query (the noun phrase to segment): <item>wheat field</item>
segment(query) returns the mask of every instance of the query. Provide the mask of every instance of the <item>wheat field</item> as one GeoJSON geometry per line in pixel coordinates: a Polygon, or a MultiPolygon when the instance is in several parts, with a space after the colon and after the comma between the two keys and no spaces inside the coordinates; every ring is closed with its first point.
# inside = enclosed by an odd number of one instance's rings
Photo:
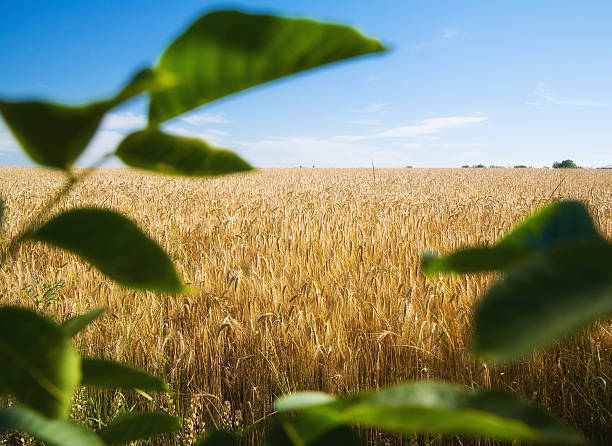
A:
{"type": "MultiPolygon", "coordinates": [[[[445,253],[468,244],[490,244],[522,218],[553,199],[576,198],[587,203],[602,234],[612,238],[612,170],[482,169],[311,169],[263,169],[250,174],[207,179],[189,179],[150,175],[122,169],[100,169],[63,200],[59,207],[98,206],[115,209],[131,217],[171,255],[193,294],[172,296],[122,289],[71,254],[39,244],[25,243],[0,271],[1,303],[35,306],[32,297],[45,292],[36,282],[62,285],[44,312],[59,321],[102,305],[108,311],[75,340],[83,356],[112,358],[139,366],[166,379],[175,393],[169,396],[154,395],[154,403],[135,393],[81,391],[75,401],[74,417],[95,427],[123,408],[155,406],[180,415],[186,428],[177,445],[214,426],[241,427],[263,424],[273,410],[273,399],[286,392],[311,388],[336,393],[376,388],[404,380],[443,379],[473,387],[492,387],[516,391],[582,430],[595,444],[612,442],[612,325],[608,319],[586,332],[512,366],[496,367],[469,356],[470,322],[473,305],[496,278],[493,274],[423,278],[418,263],[425,248],[445,253]]],[[[5,241],[63,184],[62,175],[36,168],[0,168],[0,191],[6,207],[2,230],[5,241]]],[[[368,431],[364,434],[372,444],[420,443],[423,437],[401,439],[368,431]]],[[[248,437],[253,444],[262,440],[257,432],[248,437]]],[[[454,440],[429,438],[432,445],[454,440]]]]}

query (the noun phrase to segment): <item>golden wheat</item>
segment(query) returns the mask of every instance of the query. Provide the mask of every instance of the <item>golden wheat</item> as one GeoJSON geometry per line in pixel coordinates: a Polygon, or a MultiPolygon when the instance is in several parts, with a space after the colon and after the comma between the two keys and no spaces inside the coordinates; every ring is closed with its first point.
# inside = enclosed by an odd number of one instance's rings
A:
{"type": "MultiPolygon", "coordinates": [[[[612,237],[612,170],[484,169],[382,169],[373,174],[368,169],[269,169],[246,175],[197,180],[148,175],[120,169],[102,169],[73,191],[59,207],[93,205],[115,209],[131,217],[170,253],[188,285],[198,290],[188,296],[169,296],[123,289],[68,253],[37,244],[24,244],[0,272],[2,303],[32,304],[23,288],[36,275],[47,283],[67,282],[47,312],[60,320],[102,305],[108,312],[76,340],[84,356],[102,356],[138,365],[169,380],[176,395],[161,406],[185,418],[186,438],[193,438],[213,422],[226,427],[250,425],[273,412],[272,401],[282,393],[304,389],[345,392],[367,389],[411,379],[444,379],[470,386],[503,388],[517,391],[582,429],[596,441],[610,439],[612,356],[611,324],[607,320],[588,332],[510,367],[493,367],[469,355],[470,321],[474,302],[495,279],[494,274],[423,278],[418,264],[423,250],[432,248],[444,253],[468,244],[490,244],[519,220],[550,200],[575,197],[587,203],[601,232],[612,237]]],[[[62,183],[61,175],[37,169],[1,168],[1,192],[6,204],[3,237],[6,241],[62,183]]],[[[121,405],[108,399],[89,397],[90,412],[109,415],[121,405]]]]}

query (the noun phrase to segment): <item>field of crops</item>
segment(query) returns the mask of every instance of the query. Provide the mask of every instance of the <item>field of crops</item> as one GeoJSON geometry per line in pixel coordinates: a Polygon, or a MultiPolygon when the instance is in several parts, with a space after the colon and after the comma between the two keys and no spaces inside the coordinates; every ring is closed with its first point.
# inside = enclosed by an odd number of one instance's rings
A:
{"type": "MultiPolygon", "coordinates": [[[[138,365],[165,378],[176,393],[171,397],[155,397],[155,404],[184,417],[186,439],[211,426],[250,426],[273,412],[272,402],[279,394],[302,389],[345,392],[378,387],[403,380],[442,379],[473,386],[515,390],[579,428],[599,444],[612,440],[612,324],[605,320],[589,332],[506,368],[484,363],[469,355],[471,305],[496,277],[492,274],[423,278],[419,266],[421,252],[429,248],[445,253],[465,245],[491,243],[519,220],[551,200],[574,197],[587,203],[601,232],[612,238],[612,170],[478,169],[266,169],[250,174],[203,180],[180,179],[142,174],[120,169],[102,169],[64,199],[61,206],[101,206],[115,209],[133,218],[170,253],[193,294],[170,296],[122,289],[74,256],[39,244],[26,244],[0,269],[1,303],[35,306],[58,321],[101,305],[107,313],[76,339],[84,356],[102,356],[138,365]],[[45,291],[56,284],[55,296],[45,291]]],[[[6,240],[62,183],[61,175],[31,168],[0,168],[0,192],[6,204],[2,231],[6,240]]],[[[94,426],[124,408],[154,404],[136,393],[82,392],[74,407],[74,416],[94,426]]],[[[369,438],[383,440],[375,432],[369,438]]]]}

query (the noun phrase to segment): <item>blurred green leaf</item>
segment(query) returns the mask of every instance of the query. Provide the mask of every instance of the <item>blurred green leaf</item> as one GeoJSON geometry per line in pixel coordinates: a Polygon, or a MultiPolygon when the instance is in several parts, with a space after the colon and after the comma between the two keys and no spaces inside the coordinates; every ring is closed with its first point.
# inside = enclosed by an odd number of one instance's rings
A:
{"type": "Polygon", "coordinates": [[[305,391],[286,395],[285,395],[276,400],[275,405],[276,409],[284,412],[289,411],[302,410],[312,406],[316,406],[336,400],[336,397],[319,391],[305,391]]]}
{"type": "Polygon", "coordinates": [[[177,136],[166,134],[158,130],[146,130],[133,133],[123,140],[116,151],[116,155],[128,165],[135,167],[173,175],[204,176],[218,175],[251,170],[251,166],[232,151],[217,149],[210,146],[202,140],[177,136]]]}
{"type": "Polygon", "coordinates": [[[154,90],[164,83],[160,80],[163,75],[158,75],[150,69],[145,69],[137,73],[118,95],[111,99],[92,103],[81,106],[71,106],[40,101],[30,101],[16,102],[0,100],[0,112],[11,131],[31,159],[44,166],[68,170],[77,158],[84,150],[97,130],[102,119],[107,112],[119,104],[148,89],[154,90]]]}
{"type": "Polygon", "coordinates": [[[169,387],[160,379],[151,375],[144,371],[130,366],[107,360],[101,359],[92,359],[82,358],[82,376],[81,385],[108,388],[118,388],[126,390],[131,389],[138,389],[146,391],[150,391],[169,392],[169,387]]]}
{"type": "Polygon", "coordinates": [[[179,431],[181,427],[177,419],[170,415],[163,413],[158,413],[148,412],[146,413],[127,413],[117,416],[114,420],[99,431],[98,434],[104,441],[108,445],[117,445],[124,444],[139,440],[145,440],[156,436],[179,431]]]}
{"type": "Polygon", "coordinates": [[[239,442],[239,437],[235,433],[227,431],[215,430],[207,433],[196,441],[192,446],[238,446],[239,442]]]}
{"type": "Polygon", "coordinates": [[[559,246],[536,255],[512,269],[486,293],[476,308],[474,322],[474,349],[477,354],[496,360],[507,360],[532,353],[534,349],[548,345],[558,338],[566,336],[596,321],[612,314],[612,245],[594,241],[559,246]]]}
{"type": "Polygon", "coordinates": [[[426,253],[423,258],[423,269],[426,274],[432,274],[442,272],[466,273],[498,270],[508,268],[542,250],[561,244],[592,240],[602,240],[594,225],[593,221],[588,211],[583,204],[577,201],[566,201],[553,204],[543,208],[519,224],[502,238],[493,247],[480,247],[461,249],[447,256],[440,257],[431,253],[426,253]]]}
{"type": "Polygon", "coordinates": [[[14,102],[0,101],[0,112],[15,137],[32,160],[44,166],[68,170],[73,163],[86,147],[96,131],[104,115],[109,108],[107,103],[95,103],[83,106],[72,106],[34,101],[24,102],[14,102]]]}
{"type": "Polygon", "coordinates": [[[134,222],[121,215],[109,210],[90,208],[79,208],[67,211],[55,217],[29,236],[34,240],[41,241],[73,252],[92,264],[102,272],[117,282],[127,287],[179,294],[184,289],[172,262],[158,244],[145,235],[134,222]]]}
{"type": "MultiPolygon", "coordinates": [[[[566,443],[582,443],[582,437],[575,431],[563,425],[545,412],[531,406],[517,397],[505,393],[486,391],[468,391],[455,385],[431,382],[402,384],[379,391],[362,393],[317,406],[309,406],[303,413],[316,414],[344,424],[355,424],[383,430],[407,434],[416,433],[455,434],[513,440],[566,443]]],[[[298,394],[284,398],[283,407],[292,406],[290,398],[300,398],[298,394]]]]}
{"type": "Polygon", "coordinates": [[[343,59],[385,50],[379,41],[365,37],[352,28],[334,24],[328,24],[302,19],[292,19],[269,15],[249,14],[237,11],[227,10],[208,13],[195,22],[167,48],[162,55],[156,70],[174,79],[175,87],[152,93],[148,120],[154,124],[164,121],[199,106],[225,96],[269,81],[343,59]]]}
{"type": "Polygon", "coordinates": [[[105,310],[102,308],[97,308],[87,313],[82,315],[78,315],[69,319],[62,323],[61,327],[69,338],[75,336],[88,325],[91,323],[103,314],[105,310]]]}
{"type": "Polygon", "coordinates": [[[80,380],[80,359],[72,347],[70,340],[59,326],[30,310],[19,307],[6,306],[0,308],[0,378],[3,390],[11,393],[23,404],[28,406],[51,418],[67,416],[71,405],[71,398],[80,380]]]}
{"type": "Polygon", "coordinates": [[[14,406],[0,410],[0,431],[17,431],[25,433],[41,441],[50,446],[105,446],[104,442],[94,433],[77,424],[71,420],[65,419],[50,419],[45,417],[33,410],[23,407],[14,406]]]}

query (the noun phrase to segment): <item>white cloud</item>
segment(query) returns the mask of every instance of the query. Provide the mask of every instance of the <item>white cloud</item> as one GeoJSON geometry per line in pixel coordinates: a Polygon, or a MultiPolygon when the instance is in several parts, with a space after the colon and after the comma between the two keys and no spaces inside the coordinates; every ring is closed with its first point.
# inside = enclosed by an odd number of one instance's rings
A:
{"type": "Polygon", "coordinates": [[[376,167],[399,167],[418,164],[435,157],[437,164],[456,165],[463,155],[467,148],[476,148],[483,147],[487,145],[479,142],[469,143],[458,143],[416,142],[412,143],[393,141],[344,141],[333,138],[300,136],[275,136],[252,142],[241,142],[233,141],[232,146],[245,158],[260,167],[296,167],[301,165],[308,167],[369,167],[373,161],[376,167]]]}
{"type": "Polygon", "coordinates": [[[114,130],[121,129],[130,130],[142,128],[147,125],[147,118],[143,115],[138,115],[131,112],[111,112],[105,116],[101,124],[100,128],[104,130],[114,130]]]}
{"type": "Polygon", "coordinates": [[[475,124],[484,122],[488,119],[483,116],[460,116],[458,117],[451,117],[433,118],[420,121],[418,124],[394,127],[388,130],[368,135],[349,135],[337,136],[332,139],[339,141],[354,141],[367,139],[390,138],[412,138],[435,134],[451,129],[461,128],[475,124]]]}
{"type": "Polygon", "coordinates": [[[378,126],[382,125],[382,121],[381,121],[377,119],[366,119],[362,120],[356,120],[348,121],[349,124],[365,126],[378,126]]]}
{"type": "MultiPolygon", "coordinates": [[[[115,130],[103,130],[98,131],[94,136],[84,153],[78,158],[77,166],[82,167],[88,167],[99,161],[102,157],[114,151],[125,136],[123,133],[115,130]]],[[[121,164],[115,161],[111,164],[116,165],[121,164]]],[[[103,166],[109,166],[108,161],[103,166]]]]}
{"type": "Polygon", "coordinates": [[[205,132],[186,129],[175,124],[163,125],[163,130],[171,134],[193,138],[201,139],[210,144],[218,146],[224,143],[223,142],[219,134],[215,132],[209,130],[205,132]]]}
{"type": "Polygon", "coordinates": [[[210,135],[211,134],[219,136],[225,136],[229,135],[229,132],[215,129],[207,129],[207,131],[210,135]]]}
{"type": "Polygon", "coordinates": [[[459,149],[471,147],[487,147],[488,145],[489,144],[476,142],[474,143],[447,143],[435,144],[436,147],[447,149],[459,149]]]}
{"type": "MultiPolygon", "coordinates": [[[[572,99],[570,100],[558,97],[555,90],[547,89],[544,82],[538,82],[535,93],[537,95],[550,104],[561,105],[568,105],[590,107],[604,107],[608,105],[608,103],[581,99],[572,99]]],[[[528,105],[537,106],[545,105],[541,102],[527,102],[528,105]]]]}
{"type": "Polygon", "coordinates": [[[300,165],[307,167],[314,165],[318,167],[360,167],[369,166],[372,161],[379,167],[396,167],[406,163],[409,155],[401,150],[394,151],[384,147],[368,144],[337,141],[330,138],[324,138],[300,136],[276,136],[253,142],[234,142],[239,148],[238,152],[244,157],[253,161],[255,165],[262,167],[296,167],[300,165]]]}
{"type": "Polygon", "coordinates": [[[230,123],[231,121],[226,118],[224,114],[195,113],[194,113],[179,117],[179,119],[192,125],[198,125],[215,123],[230,123]]]}
{"type": "Polygon", "coordinates": [[[487,117],[446,117],[442,118],[435,118],[423,120],[419,124],[397,127],[377,134],[377,137],[413,137],[437,133],[445,130],[465,127],[469,125],[486,121],[487,117]]]}
{"type": "Polygon", "coordinates": [[[1,119],[0,121],[0,152],[17,152],[21,150],[17,142],[12,135],[1,119]]]}

